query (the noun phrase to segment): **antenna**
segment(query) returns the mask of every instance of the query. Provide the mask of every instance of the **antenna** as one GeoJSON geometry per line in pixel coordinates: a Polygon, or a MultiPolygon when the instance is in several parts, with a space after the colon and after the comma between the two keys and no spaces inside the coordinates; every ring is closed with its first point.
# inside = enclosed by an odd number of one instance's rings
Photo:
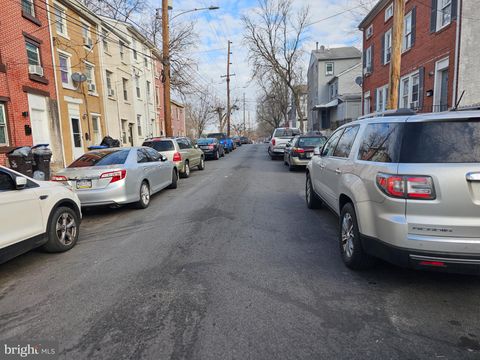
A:
{"type": "Polygon", "coordinates": [[[463,90],[461,95],[454,107],[450,110],[452,111],[456,111],[458,108],[462,100],[465,93],[465,90],[463,90]]]}

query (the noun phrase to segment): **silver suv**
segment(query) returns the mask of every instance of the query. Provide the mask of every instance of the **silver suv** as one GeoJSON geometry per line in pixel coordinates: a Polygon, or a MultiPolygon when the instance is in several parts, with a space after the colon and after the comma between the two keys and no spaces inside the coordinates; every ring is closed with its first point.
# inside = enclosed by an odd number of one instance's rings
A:
{"type": "Polygon", "coordinates": [[[360,120],[343,126],[334,132],[322,149],[315,149],[314,155],[307,167],[306,180],[306,199],[309,209],[324,204],[340,216],[339,244],[342,258],[346,265],[354,270],[372,266],[375,256],[400,266],[462,272],[480,273],[480,111],[455,111],[439,114],[403,115],[400,111],[372,117],[365,117],[360,120]]]}

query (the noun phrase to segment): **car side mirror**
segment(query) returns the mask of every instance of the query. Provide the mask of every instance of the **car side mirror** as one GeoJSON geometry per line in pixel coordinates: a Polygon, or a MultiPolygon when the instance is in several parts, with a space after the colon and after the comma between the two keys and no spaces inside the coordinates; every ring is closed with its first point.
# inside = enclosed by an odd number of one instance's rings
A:
{"type": "Polygon", "coordinates": [[[199,148],[197,144],[196,145],[195,143],[194,148],[198,149],[199,148]]]}
{"type": "Polygon", "coordinates": [[[27,184],[27,179],[23,177],[19,176],[18,176],[15,178],[16,190],[21,190],[25,188],[27,184]]]}
{"type": "Polygon", "coordinates": [[[321,152],[320,147],[315,147],[314,150],[314,156],[321,156],[321,152]]]}
{"type": "Polygon", "coordinates": [[[160,155],[160,161],[163,162],[167,161],[169,159],[164,155],[160,155]]]}

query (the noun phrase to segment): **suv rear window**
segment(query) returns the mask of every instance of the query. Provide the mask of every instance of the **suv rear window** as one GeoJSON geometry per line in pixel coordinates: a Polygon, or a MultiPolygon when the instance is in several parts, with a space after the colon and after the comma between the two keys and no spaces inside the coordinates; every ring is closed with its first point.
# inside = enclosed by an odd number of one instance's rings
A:
{"type": "Polygon", "coordinates": [[[359,160],[388,163],[395,163],[399,161],[400,156],[401,142],[403,130],[403,123],[378,123],[367,125],[361,141],[358,157],[359,160]]]}
{"type": "Polygon", "coordinates": [[[295,136],[300,134],[300,131],[297,129],[285,128],[287,129],[276,129],[274,133],[273,137],[290,137],[295,136]]]}
{"type": "Polygon", "coordinates": [[[174,146],[173,142],[168,140],[163,140],[165,141],[148,141],[143,143],[143,146],[151,147],[152,148],[159,152],[166,151],[172,151],[174,150],[174,146]]]}
{"type": "Polygon", "coordinates": [[[119,165],[124,164],[128,156],[130,149],[124,149],[126,150],[108,151],[96,151],[87,153],[83,155],[67,167],[74,168],[96,166],[115,165],[119,165]]]}
{"type": "Polygon", "coordinates": [[[326,138],[322,137],[300,137],[298,141],[298,147],[302,148],[305,147],[317,147],[321,146],[326,142],[326,138]]]}
{"type": "Polygon", "coordinates": [[[405,163],[480,163],[480,119],[470,119],[462,121],[440,121],[416,123],[406,123],[405,128],[405,134],[400,158],[400,162],[405,163]]]}

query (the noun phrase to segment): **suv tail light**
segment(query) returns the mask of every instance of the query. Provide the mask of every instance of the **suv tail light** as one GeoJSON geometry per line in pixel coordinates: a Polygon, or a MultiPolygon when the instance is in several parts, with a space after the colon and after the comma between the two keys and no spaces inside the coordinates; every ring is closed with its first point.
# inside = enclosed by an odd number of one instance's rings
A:
{"type": "Polygon", "coordinates": [[[275,146],[276,145],[276,141],[274,137],[272,140],[272,145],[275,146]]]}
{"type": "Polygon", "coordinates": [[[111,178],[110,183],[113,183],[121,180],[125,178],[126,176],[126,169],[121,169],[123,170],[120,170],[109,172],[104,173],[100,175],[100,179],[111,178]]]}
{"type": "Polygon", "coordinates": [[[181,161],[182,159],[181,154],[179,152],[175,152],[173,156],[173,162],[181,161]]]}
{"type": "Polygon", "coordinates": [[[52,176],[51,177],[51,181],[60,182],[64,181],[68,181],[68,179],[64,176],[58,175],[54,175],[52,176]]]}
{"type": "Polygon", "coordinates": [[[215,147],[215,145],[211,144],[207,147],[210,147],[208,148],[213,150],[215,147]]]}
{"type": "Polygon", "coordinates": [[[433,181],[430,176],[419,176],[395,175],[379,173],[376,178],[376,182],[381,191],[391,197],[409,199],[430,200],[434,200],[436,197],[433,181]]]}
{"type": "Polygon", "coordinates": [[[293,152],[298,154],[303,153],[305,153],[305,150],[303,148],[299,148],[295,147],[292,149],[293,152]]]}

